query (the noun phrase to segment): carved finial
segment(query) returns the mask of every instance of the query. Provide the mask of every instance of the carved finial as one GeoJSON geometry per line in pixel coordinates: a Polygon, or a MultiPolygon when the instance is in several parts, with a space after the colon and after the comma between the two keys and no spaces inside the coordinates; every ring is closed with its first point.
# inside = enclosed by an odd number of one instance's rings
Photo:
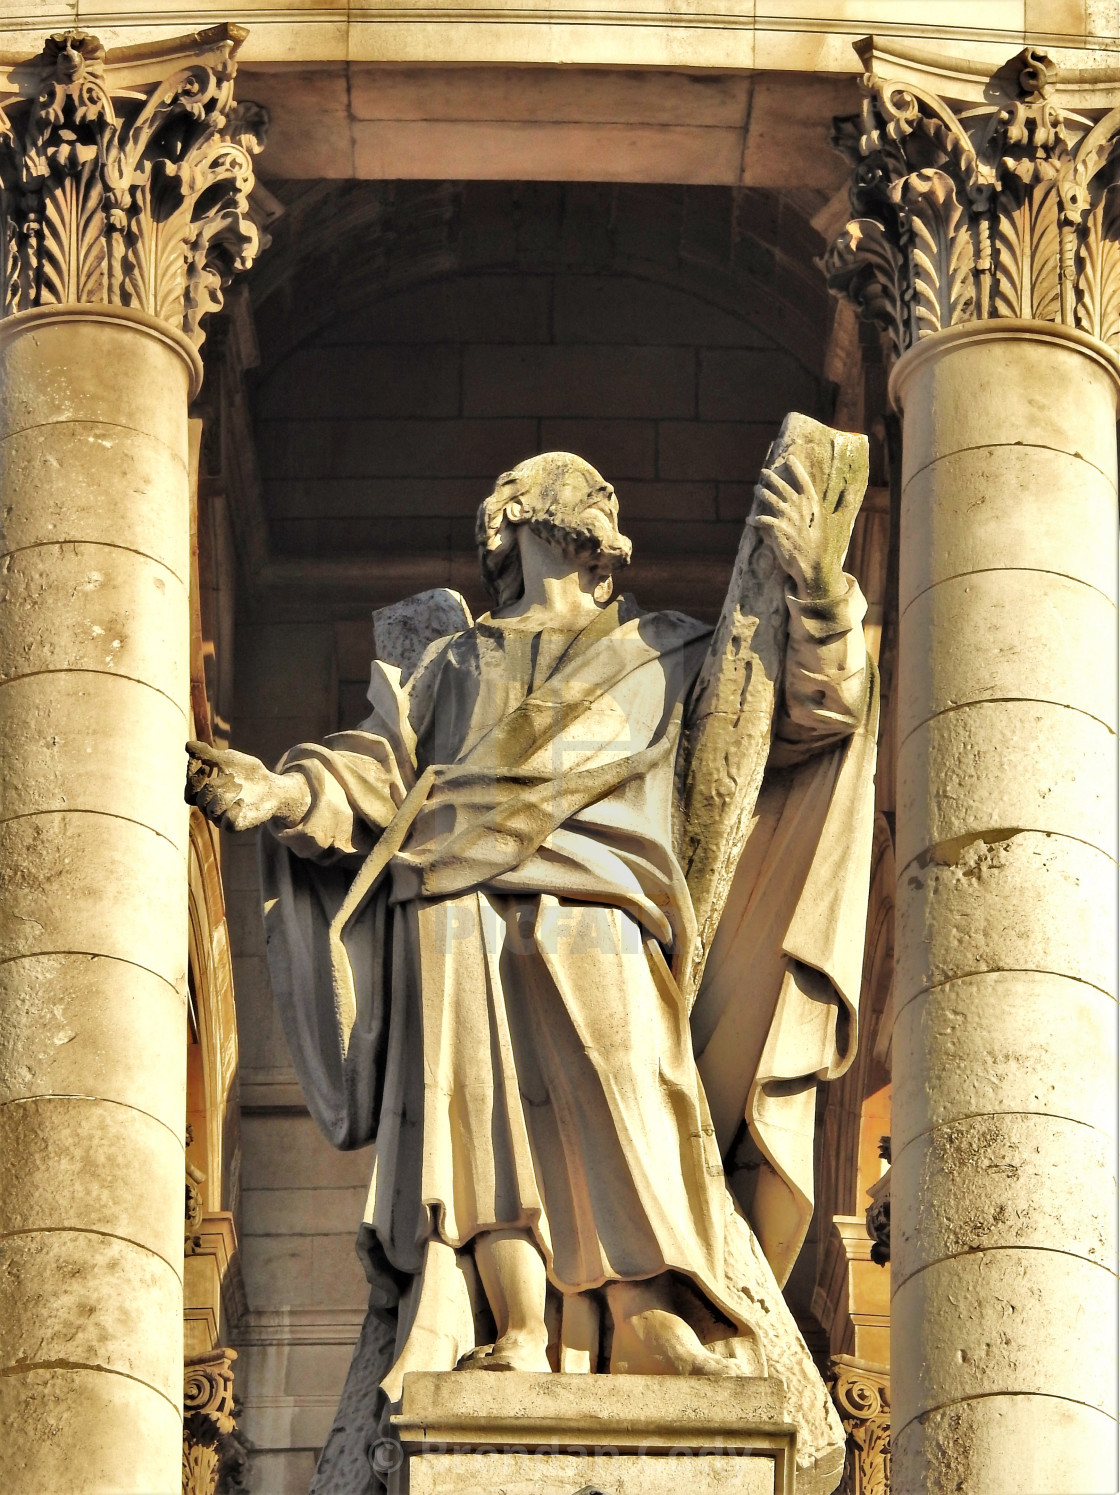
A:
{"type": "Polygon", "coordinates": [[[1058,80],[1058,68],[1048,54],[1038,49],[1027,47],[1020,52],[1018,59],[1022,64],[1018,76],[1018,80],[1021,97],[1029,103],[1038,103],[1050,97],[1058,80]]]}
{"type": "Polygon", "coordinates": [[[203,316],[221,307],[223,289],[235,273],[251,266],[260,242],[247,205],[253,182],[252,158],[263,147],[268,116],[260,106],[233,102],[234,55],[239,39],[228,27],[192,37],[162,64],[153,57],[153,82],[138,88],[132,59],[127,87],[113,87],[113,62],[97,38],[75,29],[49,37],[38,59],[41,79],[33,97],[11,99],[0,113],[0,231],[4,270],[2,315],[64,303],[111,304],[139,308],[160,318],[201,345],[203,316]]]}
{"type": "Polygon", "coordinates": [[[992,77],[985,107],[957,107],[917,82],[876,72],[873,52],[861,83],[865,103],[858,119],[836,121],[833,143],[853,163],[852,218],[822,262],[833,291],[854,301],[865,316],[889,334],[897,354],[943,328],[992,317],[1044,320],[1080,328],[1120,351],[1120,108],[1094,120],[1086,113],[1066,114],[1057,99],[1059,68],[1045,52],[1026,47],[992,77]]]}

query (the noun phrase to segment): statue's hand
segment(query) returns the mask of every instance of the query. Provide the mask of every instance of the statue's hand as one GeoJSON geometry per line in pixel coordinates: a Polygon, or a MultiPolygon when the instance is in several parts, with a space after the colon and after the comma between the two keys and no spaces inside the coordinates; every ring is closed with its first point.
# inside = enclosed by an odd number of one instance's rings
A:
{"type": "Polygon", "coordinates": [[[773,469],[764,469],[755,490],[755,506],[748,522],[764,534],[784,572],[792,579],[802,599],[815,601],[841,594],[845,589],[842,566],[859,504],[859,492],[846,489],[835,509],[829,511],[797,457],[790,455],[783,461],[792,481],[783,480],[773,469]]]}
{"type": "Polygon", "coordinates": [[[196,806],[212,821],[231,831],[248,830],[274,818],[293,824],[301,818],[309,806],[311,793],[302,774],[277,775],[268,770],[261,761],[250,755],[229,749],[219,750],[197,741],[189,741],[186,746],[189,760],[185,793],[187,802],[196,806]]]}

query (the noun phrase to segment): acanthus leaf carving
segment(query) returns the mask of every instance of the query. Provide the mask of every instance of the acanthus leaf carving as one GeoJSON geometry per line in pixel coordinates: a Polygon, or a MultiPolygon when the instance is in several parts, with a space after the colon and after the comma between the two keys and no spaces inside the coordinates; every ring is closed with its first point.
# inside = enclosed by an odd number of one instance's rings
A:
{"type": "Polygon", "coordinates": [[[1063,109],[1055,96],[1059,72],[1047,54],[1027,47],[991,78],[982,107],[941,98],[926,88],[878,74],[872,61],[861,82],[864,96],[859,118],[836,121],[834,144],[854,164],[851,198],[854,217],[822,261],[832,290],[855,301],[863,313],[890,334],[896,354],[950,326],[997,316],[1047,321],[1082,328],[1120,352],[1120,216],[1112,202],[1120,155],[1120,109],[1074,113],[1063,109]]]}
{"type": "Polygon", "coordinates": [[[925,330],[935,330],[967,318],[975,301],[974,279],[976,258],[970,226],[952,180],[945,172],[931,170],[916,172],[906,180],[905,223],[910,275],[909,293],[912,341],[917,341],[925,330]]]}
{"type": "Polygon", "coordinates": [[[0,112],[0,214],[3,220],[4,315],[42,306],[79,303],[112,304],[141,309],[184,333],[197,347],[203,341],[202,318],[221,307],[223,290],[235,272],[250,267],[260,244],[249,210],[254,155],[263,147],[268,118],[261,107],[234,103],[235,54],[243,33],[221,26],[173,48],[175,67],[153,83],[135,87],[133,60],[127,86],[114,84],[113,59],[95,38],[75,30],[49,38],[38,59],[38,82],[27,96],[6,99],[0,112]]]}
{"type": "Polygon", "coordinates": [[[1085,331],[1105,342],[1120,343],[1120,187],[1113,187],[1102,196],[1089,215],[1087,235],[1079,248],[1079,277],[1082,293],[1078,306],[1078,325],[1085,331]]]}

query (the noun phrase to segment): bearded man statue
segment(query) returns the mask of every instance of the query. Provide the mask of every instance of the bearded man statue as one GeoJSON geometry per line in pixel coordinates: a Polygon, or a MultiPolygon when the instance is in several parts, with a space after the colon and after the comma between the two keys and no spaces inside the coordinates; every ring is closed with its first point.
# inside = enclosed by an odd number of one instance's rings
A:
{"type": "Polygon", "coordinates": [[[477,540],[491,612],[429,642],[417,661],[373,662],[369,717],[356,729],[290,750],[273,773],[247,755],[192,744],[187,798],[232,830],[259,825],[266,930],[273,987],[309,1109],[335,1147],[374,1145],[373,1176],[358,1244],[372,1285],[371,1312],[314,1489],[323,1494],[361,1488],[353,1472],[410,1369],[783,1376],[799,1409],[798,1462],[835,1481],[842,1431],[780,1291],[811,1214],[812,1104],[818,1078],[839,1074],[852,1057],[870,843],[875,690],[861,635],[862,596],[841,567],[863,484],[829,496],[792,455],[763,473],[745,543],[756,584],[778,601],[762,622],[735,595],[717,632],[678,612],[646,612],[612,586],[630,557],[613,488],[580,457],[554,451],[506,472],[478,511],[477,540]],[[759,776],[732,807],[715,779],[746,782],[738,760],[755,753],[759,776]],[[767,679],[770,704],[753,716],[739,709],[767,679]],[[700,870],[731,848],[735,862],[706,884],[700,870]],[[777,639],[768,664],[762,633],[777,639]]]}

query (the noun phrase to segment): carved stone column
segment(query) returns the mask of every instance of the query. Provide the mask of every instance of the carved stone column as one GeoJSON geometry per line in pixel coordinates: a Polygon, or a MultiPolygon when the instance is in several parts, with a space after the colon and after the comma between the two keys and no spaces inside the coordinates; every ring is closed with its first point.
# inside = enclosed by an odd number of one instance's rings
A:
{"type": "Polygon", "coordinates": [[[77,32],[49,39],[40,57],[0,77],[0,812],[0,1396],[7,1480],[14,1491],[172,1493],[182,1488],[183,1280],[187,810],[182,800],[183,742],[188,723],[189,505],[187,407],[201,377],[200,318],[220,304],[222,283],[253,259],[258,237],[246,214],[256,136],[233,102],[234,55],[242,32],[228,28],[107,56],[96,39],[77,32]]]}
{"type": "Polygon", "coordinates": [[[839,142],[854,162],[853,219],[826,260],[830,278],[890,335],[898,357],[890,388],[904,418],[899,609],[896,1024],[893,1041],[892,1306],[893,1491],[898,1495],[966,1490],[972,1495],[1056,1495],[1116,1488],[1113,1198],[1116,687],[1116,422],[1120,337],[1120,235],[1117,79],[1078,75],[1067,92],[1047,56],[1026,50],[989,79],[967,69],[937,75],[937,59],[878,55],[866,48],[863,116],[841,124],[839,142]]]}

